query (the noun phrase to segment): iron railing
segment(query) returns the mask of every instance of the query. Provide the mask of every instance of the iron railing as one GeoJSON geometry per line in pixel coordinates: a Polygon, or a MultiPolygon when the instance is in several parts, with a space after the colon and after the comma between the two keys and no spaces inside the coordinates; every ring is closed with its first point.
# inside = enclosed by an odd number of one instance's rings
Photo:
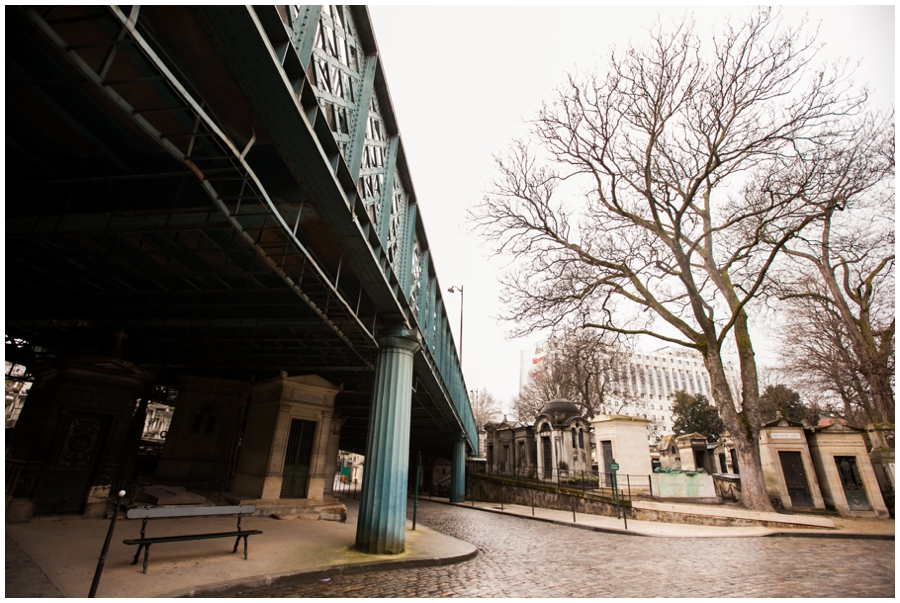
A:
{"type": "Polygon", "coordinates": [[[482,475],[512,480],[518,485],[552,487],[559,491],[564,489],[571,490],[579,490],[584,494],[613,497],[617,495],[619,499],[631,501],[635,496],[653,497],[652,486],[650,475],[616,473],[587,470],[575,470],[559,467],[552,468],[548,471],[544,467],[539,471],[533,467],[524,467],[502,463],[495,466],[488,465],[468,466],[467,474],[482,475]]]}

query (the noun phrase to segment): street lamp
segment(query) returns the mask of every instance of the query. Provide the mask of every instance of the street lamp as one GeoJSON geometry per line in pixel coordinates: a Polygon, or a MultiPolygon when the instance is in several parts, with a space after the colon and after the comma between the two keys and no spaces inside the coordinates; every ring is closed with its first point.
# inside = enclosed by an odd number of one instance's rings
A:
{"type": "Polygon", "coordinates": [[[464,290],[463,286],[451,286],[447,291],[454,294],[457,290],[461,295],[460,324],[460,343],[459,350],[460,368],[462,371],[463,343],[463,324],[464,302],[464,290]]]}

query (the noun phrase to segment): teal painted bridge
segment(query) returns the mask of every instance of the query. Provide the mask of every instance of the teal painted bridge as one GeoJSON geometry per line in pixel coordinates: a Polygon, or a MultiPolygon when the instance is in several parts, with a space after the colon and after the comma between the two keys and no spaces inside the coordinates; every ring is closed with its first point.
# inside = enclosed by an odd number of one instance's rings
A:
{"type": "Polygon", "coordinates": [[[215,377],[265,379],[283,372],[319,375],[343,387],[334,405],[342,424],[341,447],[367,456],[358,547],[369,552],[402,552],[410,451],[452,459],[455,476],[452,497],[461,500],[465,453],[477,451],[477,433],[426,234],[368,11],[362,6],[181,7],[165,6],[6,7],[6,358],[29,366],[47,356],[114,354],[164,374],[185,371],[215,377]]]}

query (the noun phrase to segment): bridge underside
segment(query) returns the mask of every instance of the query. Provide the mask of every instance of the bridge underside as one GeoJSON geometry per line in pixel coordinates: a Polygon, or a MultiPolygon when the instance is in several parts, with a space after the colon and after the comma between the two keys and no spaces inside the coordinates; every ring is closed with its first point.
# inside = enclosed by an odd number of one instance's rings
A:
{"type": "MultiPolygon", "coordinates": [[[[196,9],[148,6],[133,14],[147,47],[142,47],[107,7],[6,8],[6,359],[32,368],[47,358],[115,356],[151,371],[156,385],[174,385],[180,375],[258,382],[281,375],[315,374],[344,389],[335,398],[335,416],[341,418],[340,448],[364,454],[378,347],[376,336],[382,328],[404,322],[403,305],[388,303],[361,266],[359,244],[337,231],[320,173],[330,153],[319,138],[290,138],[274,130],[268,109],[257,106],[207,18],[196,9]],[[297,156],[306,156],[310,165],[297,165],[297,156]]],[[[450,458],[461,427],[426,356],[420,353],[414,359],[410,451],[450,458]]],[[[341,187],[340,173],[332,169],[330,187],[341,187]]]]}

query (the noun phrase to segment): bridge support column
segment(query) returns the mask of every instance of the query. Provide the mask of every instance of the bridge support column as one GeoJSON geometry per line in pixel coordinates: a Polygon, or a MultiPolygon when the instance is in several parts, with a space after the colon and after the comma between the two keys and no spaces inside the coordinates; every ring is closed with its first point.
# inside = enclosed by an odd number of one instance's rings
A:
{"type": "Polygon", "coordinates": [[[412,383],[414,354],[419,347],[415,331],[399,328],[388,329],[378,341],[381,348],[377,359],[365,459],[365,469],[360,503],[355,547],[364,553],[377,554],[398,554],[404,552],[405,540],[412,383]]]}
{"type": "Polygon", "coordinates": [[[465,460],[466,456],[465,437],[463,434],[459,434],[454,444],[453,454],[451,464],[450,502],[464,502],[465,498],[465,460]]]}

